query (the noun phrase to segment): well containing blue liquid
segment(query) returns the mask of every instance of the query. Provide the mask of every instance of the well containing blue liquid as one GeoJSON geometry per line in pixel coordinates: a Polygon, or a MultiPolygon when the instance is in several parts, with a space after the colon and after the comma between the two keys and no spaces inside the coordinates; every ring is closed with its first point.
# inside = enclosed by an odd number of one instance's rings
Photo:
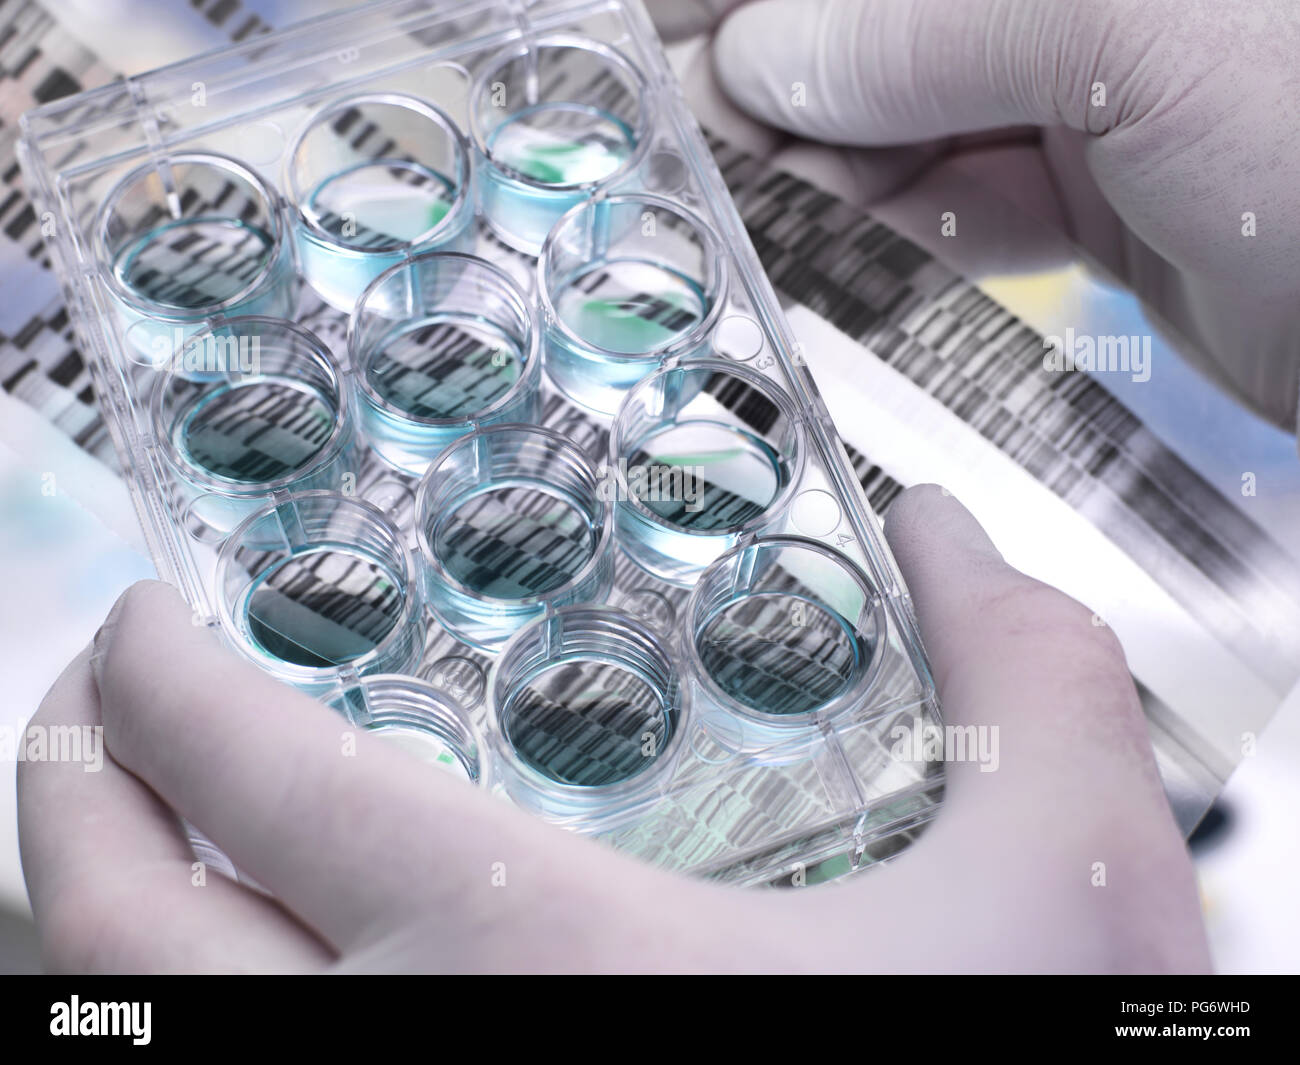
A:
{"type": "Polygon", "coordinates": [[[144,301],[184,312],[201,311],[226,304],[269,268],[276,251],[275,237],[267,230],[233,218],[201,217],[171,221],[147,231],[120,247],[113,264],[114,280],[144,301]]]}
{"type": "Polygon", "coordinates": [[[723,256],[716,240],[704,221],[670,201],[648,194],[597,199],[568,212],[552,233],[538,263],[544,326],[544,351],[547,373],[553,383],[577,404],[598,414],[613,415],[629,389],[657,368],[666,358],[696,353],[707,341],[725,302],[726,282],[723,256]]]}
{"type": "Polygon", "coordinates": [[[103,276],[115,300],[124,337],[140,361],[161,365],[212,317],[249,315],[286,316],[292,307],[297,288],[273,190],[253,171],[227,156],[198,152],[179,154],[130,172],[108,192],[96,218],[93,240],[103,276]]]}
{"type": "Polygon", "coordinates": [[[514,798],[559,815],[611,803],[648,801],[656,780],[669,770],[681,737],[686,731],[687,697],[666,644],[645,623],[618,610],[597,606],[569,606],[544,616],[519,632],[503,651],[489,682],[489,715],[502,740],[506,786],[514,798]]]}
{"type": "Polygon", "coordinates": [[[314,489],[341,489],[344,472],[356,470],[355,431],[341,368],[321,341],[306,329],[279,319],[251,316],[231,319],[191,337],[155,375],[149,406],[155,444],[175,478],[180,497],[218,496],[227,502],[217,510],[225,515],[230,527],[273,494],[314,489]]]}
{"type": "Polygon", "coordinates": [[[218,557],[217,580],[221,619],[242,651],[277,676],[315,694],[322,694],[342,676],[412,671],[424,646],[425,620],[413,564],[398,530],[378,509],[351,496],[313,490],[288,496],[251,515],[225,542],[218,557]]]}
{"type": "Polygon", "coordinates": [[[640,160],[651,122],[642,77],[615,48],[558,35],[512,49],[480,73],[472,90],[470,127],[480,161],[478,169],[478,200],[486,221],[507,244],[529,254],[537,254],[554,224],[564,212],[630,171],[640,160]]]}
{"type": "Polygon", "coordinates": [[[296,237],[302,274],[326,302],[343,311],[350,311],[365,288],[381,273],[420,252],[433,249],[466,250],[473,244],[473,204],[467,143],[449,116],[426,102],[400,93],[353,95],[323,110],[300,132],[289,153],[286,184],[296,211],[296,237]]]}
{"type": "Polygon", "coordinates": [[[810,539],[781,536],[761,539],[736,547],[704,572],[689,599],[683,645],[684,656],[711,707],[742,720],[747,744],[777,743],[791,730],[833,720],[841,711],[859,706],[874,681],[888,629],[885,607],[858,567],[844,556],[810,539]]]}
{"type": "Polygon", "coordinates": [[[554,607],[603,598],[612,583],[612,534],[607,503],[601,498],[596,473],[585,456],[562,436],[541,427],[507,424],[475,432],[444,451],[427,473],[417,494],[417,526],[428,601],[441,622],[457,637],[479,648],[496,649],[516,630],[554,607]]]}
{"type": "Polygon", "coordinates": [[[805,452],[802,424],[791,400],[760,374],[720,358],[691,359],[658,371],[629,391],[610,435],[609,467],[619,478],[615,510],[616,527],[625,551],[643,568],[666,581],[686,584],[745,535],[776,526],[800,475],[805,452]]]}
{"type": "Polygon", "coordinates": [[[349,351],[355,374],[360,418],[370,445],[390,464],[407,473],[420,476],[443,448],[476,428],[500,423],[534,421],[538,408],[538,386],[541,370],[534,314],[529,301],[505,273],[485,260],[453,253],[426,253],[385,272],[368,288],[359,302],[349,328],[349,351]]]}
{"type": "Polygon", "coordinates": [[[249,585],[238,607],[253,649],[273,661],[311,668],[342,667],[372,654],[392,632],[401,612],[403,595],[399,579],[378,561],[346,544],[321,543],[308,546],[265,567],[249,585]]]}

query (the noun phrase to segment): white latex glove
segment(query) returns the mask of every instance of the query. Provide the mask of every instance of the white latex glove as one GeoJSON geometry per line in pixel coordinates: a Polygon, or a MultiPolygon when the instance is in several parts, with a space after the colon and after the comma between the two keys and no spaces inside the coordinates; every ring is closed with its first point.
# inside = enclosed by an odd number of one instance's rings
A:
{"type": "Polygon", "coordinates": [[[1069,255],[1065,234],[1139,294],[1205,373],[1278,425],[1294,430],[1300,375],[1300,191],[1300,8],[1288,0],[793,0],[649,0],[650,11],[667,33],[704,30],[733,8],[712,42],[712,70],[687,73],[688,96],[706,124],[726,115],[717,132],[755,146],[761,137],[716,99],[717,86],[754,121],[795,136],[775,150],[773,162],[853,200],[970,275],[1063,263],[1069,255]],[[940,239],[941,214],[957,213],[957,236],[940,239]],[[1006,199],[1047,227],[1009,218],[1006,199]]]}
{"type": "Polygon", "coordinates": [[[1000,768],[985,774],[972,762],[949,765],[946,806],[918,843],[889,865],[839,883],[795,891],[742,891],[669,875],[547,824],[440,772],[379,738],[359,733],[352,758],[344,755],[342,719],[222,648],[169,586],[148,582],[134,586],[44,700],[33,725],[102,725],[109,754],[100,773],[86,773],[80,763],[20,763],[19,814],[23,863],[47,962],[58,970],[771,970],[991,971],[1204,970],[1208,957],[1191,866],[1160,786],[1138,701],[1117,642],[1082,606],[1007,566],[967,510],[932,486],[904,492],[890,511],[887,533],[914,595],[948,722],[1000,727],[1000,768]],[[194,824],[276,899],[209,872],[205,887],[192,884],[192,855],[172,810],[194,824]],[[1094,886],[1097,862],[1106,863],[1106,886],[1094,886]],[[505,863],[505,886],[493,886],[498,863],[505,863]]]}

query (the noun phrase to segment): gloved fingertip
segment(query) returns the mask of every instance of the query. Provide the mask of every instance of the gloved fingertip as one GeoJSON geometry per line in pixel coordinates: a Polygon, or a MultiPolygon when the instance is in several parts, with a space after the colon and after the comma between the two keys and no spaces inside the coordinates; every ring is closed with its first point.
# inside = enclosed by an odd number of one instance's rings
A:
{"type": "Polygon", "coordinates": [[[90,669],[97,687],[102,687],[103,664],[112,647],[129,603],[158,598],[175,600],[184,604],[176,588],[162,581],[152,580],[143,580],[134,583],[119,596],[91,640],[90,651],[90,669]]]}
{"type": "Polygon", "coordinates": [[[768,29],[763,18],[764,3],[745,4],[730,11],[722,21],[714,35],[712,49],[712,60],[716,79],[726,96],[739,108],[754,117],[771,120],[774,116],[773,102],[770,98],[770,87],[763,74],[771,69],[755,51],[760,51],[768,29]]]}
{"type": "Polygon", "coordinates": [[[665,42],[674,42],[707,32],[715,26],[729,9],[734,7],[743,0],[658,0],[647,7],[658,33],[665,42]]]}
{"type": "Polygon", "coordinates": [[[955,558],[1002,560],[1002,556],[983,528],[971,513],[948,489],[936,484],[923,484],[906,489],[891,505],[885,520],[885,535],[906,576],[910,570],[928,560],[942,558],[950,562],[955,558]]]}

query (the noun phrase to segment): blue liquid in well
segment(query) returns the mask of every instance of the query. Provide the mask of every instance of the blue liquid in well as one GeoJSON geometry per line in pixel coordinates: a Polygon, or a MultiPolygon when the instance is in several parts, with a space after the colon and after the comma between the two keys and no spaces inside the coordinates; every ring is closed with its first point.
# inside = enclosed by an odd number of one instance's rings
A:
{"type": "Polygon", "coordinates": [[[324,230],[348,246],[362,249],[396,242],[408,243],[439,224],[451,210],[456,198],[456,182],[431,169],[408,161],[381,159],[360,163],[325,179],[308,198],[303,211],[324,230]]]}
{"type": "Polygon", "coordinates": [[[451,505],[437,527],[432,547],[448,573],[465,588],[488,599],[509,601],[547,594],[574,579],[590,560],[598,542],[598,531],[585,508],[561,490],[536,480],[503,480],[474,490],[451,505]]]}
{"type": "Polygon", "coordinates": [[[576,602],[598,601],[609,591],[613,567],[608,538],[603,540],[603,514],[596,514],[561,488],[529,477],[504,478],[469,490],[443,507],[428,532],[430,552],[440,561],[443,572],[425,566],[425,585],[430,606],[446,628],[465,642],[492,651],[522,626],[543,614],[549,604],[557,607],[576,602]]]}
{"type": "Polygon", "coordinates": [[[645,770],[666,745],[675,726],[674,711],[667,707],[658,689],[637,671],[619,663],[588,657],[573,656],[546,666],[513,691],[501,712],[507,739],[522,760],[549,778],[567,785],[595,787],[617,784],[645,770]]]}
{"type": "Polygon", "coordinates": [[[637,147],[634,132],[619,119],[595,107],[564,102],[539,103],[514,114],[493,131],[486,145],[493,160],[542,186],[555,186],[554,190],[524,184],[489,166],[483,167],[480,194],[482,209],[495,228],[533,252],[540,248],[551,228],[563,213],[586,197],[587,192],[567,190],[562,186],[599,181],[619,170],[637,147]]]}
{"type": "Polygon", "coordinates": [[[659,350],[696,326],[708,312],[708,301],[698,283],[682,273],[657,262],[637,259],[615,259],[592,264],[565,281],[552,298],[558,316],[574,334],[593,347],[624,354],[643,354],[659,350]]]}
{"type": "Polygon", "coordinates": [[[738,425],[704,420],[694,420],[666,425],[643,438],[627,457],[628,494],[659,520],[655,520],[637,509],[629,498],[620,498],[615,505],[616,524],[628,553],[652,571],[670,580],[692,576],[735,544],[741,528],[760,518],[787,487],[791,475],[786,461],[760,436],[738,425]],[[637,478],[637,469],[645,471],[644,477],[637,478]]]}
{"type": "Polygon", "coordinates": [[[141,299],[178,311],[197,311],[217,305],[237,295],[267,269],[273,256],[274,238],[263,229],[232,218],[198,217],[173,221],[152,230],[122,248],[112,264],[117,280],[141,299]]]}
{"type": "Polygon", "coordinates": [[[700,420],[671,425],[644,438],[628,460],[629,468],[638,464],[655,474],[646,478],[646,490],[638,497],[645,507],[669,523],[698,532],[725,532],[739,528],[761,515],[784,489],[790,476],[785,461],[763,438],[738,426],[700,420]]]}
{"type": "Polygon", "coordinates": [[[827,704],[848,688],[870,660],[874,649],[840,613],[805,597],[780,592],[764,592],[744,596],[722,607],[701,628],[695,643],[706,672],[721,690],[743,705],[762,714],[784,716],[811,712],[827,704]]]}
{"type": "Polygon", "coordinates": [[[484,413],[515,387],[525,370],[526,356],[515,338],[475,315],[433,314],[417,322],[406,323],[385,337],[364,369],[367,385],[393,410],[374,402],[370,396],[361,394],[361,413],[374,448],[394,465],[418,475],[441,449],[471,430],[468,419],[477,418],[480,424],[533,420],[535,395],[522,393],[489,414],[484,413]],[[467,419],[464,425],[427,425],[416,419],[431,420],[467,419]]]}
{"type": "Polygon", "coordinates": [[[523,373],[524,355],[514,339],[484,320],[466,315],[438,314],[391,334],[366,367],[367,382],[380,397],[413,418],[432,419],[468,418],[486,409],[506,394],[523,373]]]}
{"type": "MultiPolygon", "coordinates": [[[[376,250],[396,244],[408,245],[444,221],[455,205],[457,190],[456,182],[429,168],[408,161],[379,159],[359,163],[325,179],[310,193],[302,207],[303,213],[345,248],[323,239],[312,229],[300,224],[298,245],[303,272],[311,286],[333,306],[350,311],[365,287],[382,271],[404,260],[405,249],[376,250]]],[[[431,248],[454,242],[461,234],[460,230],[443,234],[431,248]]]]}
{"type": "Polygon", "coordinates": [[[556,331],[548,331],[547,368],[552,380],[574,400],[591,409],[609,414],[616,410],[624,393],[659,365],[655,354],[697,326],[710,312],[710,304],[698,282],[661,263],[638,259],[618,259],[592,263],[565,280],[551,296],[558,317],[583,344],[577,346],[556,331]],[[645,359],[626,358],[645,354],[645,359]]]}
{"type": "Polygon", "coordinates": [[[404,594],[399,580],[376,561],[344,545],[319,544],[283,559],[262,572],[242,597],[241,606],[244,625],[255,646],[273,660],[311,667],[340,666],[370,653],[392,631],[401,614],[404,594]]]}
{"type": "Polygon", "coordinates": [[[251,485],[278,480],[309,464],[329,440],[335,426],[336,410],[332,401],[304,384],[284,378],[265,376],[244,379],[206,394],[176,422],[172,435],[173,444],[187,462],[219,478],[251,485]]]}
{"type": "Polygon", "coordinates": [[[565,185],[600,181],[616,171],[630,155],[636,144],[633,132],[623,121],[593,106],[567,102],[545,102],[520,110],[493,131],[489,144],[494,161],[509,167],[535,182],[546,185],[565,185]]]}

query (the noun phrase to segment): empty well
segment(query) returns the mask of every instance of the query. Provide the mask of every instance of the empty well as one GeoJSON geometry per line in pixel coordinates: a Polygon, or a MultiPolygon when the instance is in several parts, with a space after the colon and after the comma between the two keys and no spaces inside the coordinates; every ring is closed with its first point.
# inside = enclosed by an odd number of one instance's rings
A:
{"type": "Polygon", "coordinates": [[[468,715],[461,706],[446,693],[427,683],[401,674],[384,674],[366,677],[332,700],[332,705],[366,730],[400,747],[432,767],[472,784],[484,783],[486,754],[468,715]]]}

